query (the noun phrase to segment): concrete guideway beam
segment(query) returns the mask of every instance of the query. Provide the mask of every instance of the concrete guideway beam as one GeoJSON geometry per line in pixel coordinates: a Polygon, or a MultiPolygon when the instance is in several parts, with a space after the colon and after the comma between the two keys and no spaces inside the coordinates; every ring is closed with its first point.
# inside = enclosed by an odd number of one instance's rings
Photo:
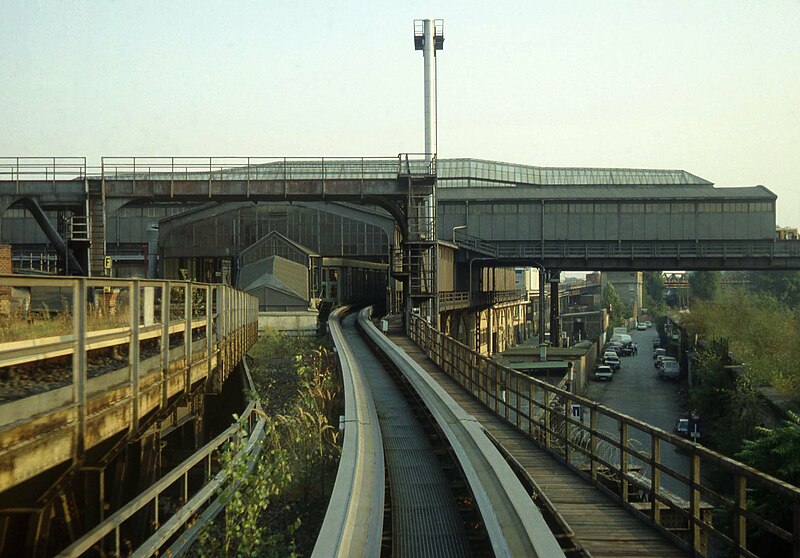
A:
{"type": "Polygon", "coordinates": [[[485,435],[480,425],[453,400],[451,396],[412,359],[398,347],[379,332],[369,320],[361,319],[359,321],[367,334],[376,344],[396,365],[407,378],[431,412],[452,446],[470,484],[496,556],[560,557],[564,554],[541,514],[507,463],[497,449],[485,435]]]}
{"type": "Polygon", "coordinates": [[[340,322],[342,316],[350,307],[341,307],[333,312],[329,322],[331,335],[338,352],[342,373],[345,408],[342,453],[330,502],[311,557],[327,558],[333,556],[379,556],[383,529],[385,482],[383,442],[376,408],[365,372],[356,360],[344,336],[340,322]]]}

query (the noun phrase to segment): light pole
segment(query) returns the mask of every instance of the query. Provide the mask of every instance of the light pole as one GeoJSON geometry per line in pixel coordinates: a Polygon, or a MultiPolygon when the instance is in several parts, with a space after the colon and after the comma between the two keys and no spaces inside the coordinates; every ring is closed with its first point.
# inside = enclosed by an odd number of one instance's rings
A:
{"type": "Polygon", "coordinates": [[[465,229],[467,228],[467,225],[457,225],[459,226],[454,226],[452,230],[452,241],[454,245],[456,242],[456,238],[455,234],[456,230],[465,229]]]}

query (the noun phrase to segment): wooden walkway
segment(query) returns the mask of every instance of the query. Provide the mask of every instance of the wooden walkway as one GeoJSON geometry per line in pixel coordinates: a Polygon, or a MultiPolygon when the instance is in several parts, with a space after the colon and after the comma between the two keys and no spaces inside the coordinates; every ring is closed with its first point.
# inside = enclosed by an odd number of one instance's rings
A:
{"type": "Polygon", "coordinates": [[[491,412],[474,397],[444,373],[406,336],[390,334],[390,338],[429,373],[464,409],[475,417],[481,424],[527,471],[573,531],[579,544],[595,558],[627,558],[648,557],[675,558],[688,556],[657,532],[622,508],[613,500],[592,486],[585,480],[562,464],[545,450],[539,447],[512,426],[491,412]]]}

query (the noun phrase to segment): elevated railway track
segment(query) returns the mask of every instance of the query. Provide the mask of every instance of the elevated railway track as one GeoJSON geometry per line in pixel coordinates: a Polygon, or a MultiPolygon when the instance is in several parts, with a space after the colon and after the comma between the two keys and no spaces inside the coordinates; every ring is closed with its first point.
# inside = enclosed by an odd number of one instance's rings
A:
{"type": "Polygon", "coordinates": [[[534,482],[572,531],[574,539],[593,556],[685,555],[716,556],[719,551],[737,557],[800,556],[800,489],[727,457],[570,392],[501,365],[433,329],[421,319],[414,319],[409,337],[394,334],[390,337],[487,430],[503,449],[510,461],[516,461],[534,482]],[[748,493],[755,491],[777,495],[786,503],[786,514],[778,518],[748,504],[748,493]],[[661,454],[670,451],[684,452],[691,456],[689,471],[677,471],[662,463],[661,454]],[[681,490],[665,490],[663,480],[668,478],[681,490]],[[600,423],[615,425],[611,432],[600,427],[600,423]],[[714,521],[723,515],[728,521],[714,521]]]}
{"type": "Polygon", "coordinates": [[[354,317],[347,318],[342,326],[334,323],[331,327],[342,360],[343,372],[347,371],[360,389],[346,388],[346,394],[361,394],[348,407],[361,409],[362,415],[355,414],[345,419],[344,448],[337,483],[314,556],[376,555],[381,554],[376,532],[383,533],[383,548],[388,555],[432,556],[464,556],[492,554],[496,556],[564,556],[563,552],[541,515],[497,450],[470,417],[380,333],[364,311],[358,318],[365,340],[360,339],[353,328],[354,317]],[[423,404],[439,436],[434,444],[445,444],[447,449],[431,452],[430,425],[427,433],[417,422],[419,403],[423,404]],[[381,361],[401,375],[400,384],[408,386],[411,403],[406,403],[381,361]],[[451,455],[455,469],[445,475],[434,456],[437,452],[451,455]],[[457,469],[465,481],[461,489],[470,497],[454,499],[452,481],[457,469]],[[475,512],[482,527],[476,531],[475,521],[463,522],[475,512]],[[355,450],[359,448],[383,448],[383,454],[355,450]],[[384,501],[388,512],[385,516],[377,510],[384,501]],[[467,501],[473,501],[474,511],[464,510],[467,501]]]}
{"type": "Polygon", "coordinates": [[[129,443],[142,444],[141,479],[147,478],[159,461],[160,445],[151,441],[188,421],[195,421],[195,443],[202,441],[203,395],[218,391],[257,336],[257,304],[254,298],[224,285],[164,281],[46,278],[26,276],[1,276],[0,281],[0,304],[3,308],[3,335],[24,337],[0,344],[0,389],[7,394],[12,386],[18,387],[0,406],[0,521],[4,554],[17,548],[22,554],[47,555],[53,550],[50,530],[60,524],[72,538],[104,516],[106,508],[113,507],[115,474],[126,469],[120,461],[129,443]],[[30,301],[42,300],[41,291],[59,294],[58,308],[31,306],[30,301]],[[51,331],[43,336],[23,338],[41,333],[41,328],[51,331]],[[25,389],[18,389],[23,377],[25,389]]]}

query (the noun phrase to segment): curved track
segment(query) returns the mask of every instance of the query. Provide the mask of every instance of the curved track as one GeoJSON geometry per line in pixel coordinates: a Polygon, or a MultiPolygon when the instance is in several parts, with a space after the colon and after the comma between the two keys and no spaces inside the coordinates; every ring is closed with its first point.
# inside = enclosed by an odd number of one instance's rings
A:
{"type": "Polygon", "coordinates": [[[471,556],[475,551],[469,540],[463,514],[448,485],[453,483],[453,472],[443,471],[434,451],[423,428],[414,420],[413,413],[379,360],[388,360],[422,401],[455,458],[486,532],[494,556],[558,557],[563,553],[541,515],[511,469],[474,419],[464,411],[417,365],[376,329],[369,319],[367,311],[362,311],[358,319],[365,336],[382,354],[374,355],[353,328],[354,316],[340,324],[337,316],[332,320],[331,331],[341,358],[345,386],[346,406],[344,448],[336,486],[314,554],[318,556],[381,555],[376,540],[384,530],[391,540],[391,552],[386,545],[383,551],[395,556],[471,556]],[[391,525],[379,526],[376,511],[384,505],[383,472],[384,457],[390,483],[391,525]],[[374,439],[382,433],[382,442],[374,439]]]}

